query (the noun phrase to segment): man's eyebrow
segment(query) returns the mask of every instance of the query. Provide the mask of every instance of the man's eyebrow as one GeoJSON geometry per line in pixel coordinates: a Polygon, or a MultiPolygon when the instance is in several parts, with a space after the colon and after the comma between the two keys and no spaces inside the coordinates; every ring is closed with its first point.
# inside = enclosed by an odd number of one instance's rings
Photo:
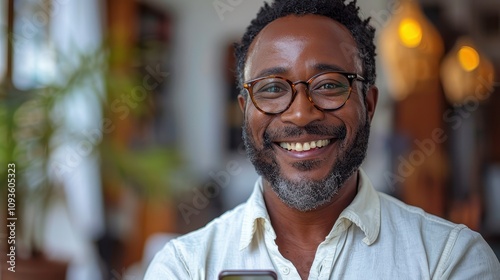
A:
{"type": "Polygon", "coordinates": [[[268,68],[263,70],[258,73],[255,78],[264,77],[274,75],[283,75],[287,73],[288,71],[286,68],[282,67],[271,67],[273,68],[268,68]]]}
{"type": "MultiPolygon", "coordinates": [[[[274,75],[285,75],[288,71],[288,69],[284,67],[271,67],[260,71],[257,76],[251,79],[253,79],[274,75]]],[[[315,64],[314,67],[317,71],[346,71],[345,69],[339,66],[331,64],[319,63],[321,64],[315,64]]]]}
{"type": "Polygon", "coordinates": [[[347,70],[339,66],[330,64],[326,64],[320,63],[322,64],[318,64],[314,65],[314,68],[319,71],[345,71],[347,70]]]}

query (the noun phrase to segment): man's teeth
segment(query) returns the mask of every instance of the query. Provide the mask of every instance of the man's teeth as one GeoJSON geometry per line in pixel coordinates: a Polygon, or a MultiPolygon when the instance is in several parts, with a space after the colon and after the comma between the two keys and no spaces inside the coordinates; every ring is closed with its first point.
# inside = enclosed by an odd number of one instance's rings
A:
{"type": "Polygon", "coordinates": [[[319,141],[314,141],[301,143],[297,142],[298,143],[293,143],[281,142],[280,145],[281,147],[290,151],[307,151],[311,149],[324,147],[330,143],[330,140],[317,140],[319,141]]]}

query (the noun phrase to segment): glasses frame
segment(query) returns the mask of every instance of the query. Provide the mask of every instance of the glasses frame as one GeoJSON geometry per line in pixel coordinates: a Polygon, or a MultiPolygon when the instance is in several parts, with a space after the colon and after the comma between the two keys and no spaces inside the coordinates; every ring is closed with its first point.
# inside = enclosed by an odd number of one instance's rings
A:
{"type": "Polygon", "coordinates": [[[356,73],[341,71],[327,71],[316,74],[310,78],[306,81],[301,80],[293,82],[283,77],[276,75],[272,75],[258,78],[247,81],[243,83],[243,88],[245,88],[250,96],[251,99],[254,106],[261,112],[268,115],[273,115],[280,114],[284,112],[289,109],[294,100],[297,95],[298,91],[295,85],[302,84],[306,85],[306,95],[308,99],[314,107],[321,111],[332,111],[337,110],[341,108],[346,104],[350,97],[352,90],[352,85],[354,80],[364,81],[365,79],[363,77],[356,73]],[[343,75],[349,82],[349,89],[348,96],[342,104],[336,108],[330,109],[325,109],[315,104],[310,93],[310,88],[311,82],[319,76],[330,73],[334,73],[343,75]],[[292,89],[292,97],[289,104],[282,110],[278,112],[274,113],[267,112],[261,109],[256,103],[254,99],[253,86],[260,81],[269,78],[279,78],[285,81],[289,84],[292,89]]]}

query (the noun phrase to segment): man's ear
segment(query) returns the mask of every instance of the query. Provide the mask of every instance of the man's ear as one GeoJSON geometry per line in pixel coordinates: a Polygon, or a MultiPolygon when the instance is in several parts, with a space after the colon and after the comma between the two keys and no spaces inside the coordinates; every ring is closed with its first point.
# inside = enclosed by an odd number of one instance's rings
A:
{"type": "Polygon", "coordinates": [[[245,115],[246,101],[246,97],[241,94],[238,95],[238,100],[240,108],[244,115],[245,115]]]}
{"type": "Polygon", "coordinates": [[[368,90],[366,94],[365,103],[366,108],[367,112],[370,122],[372,121],[375,111],[378,99],[378,89],[376,86],[372,85],[368,90]]]}

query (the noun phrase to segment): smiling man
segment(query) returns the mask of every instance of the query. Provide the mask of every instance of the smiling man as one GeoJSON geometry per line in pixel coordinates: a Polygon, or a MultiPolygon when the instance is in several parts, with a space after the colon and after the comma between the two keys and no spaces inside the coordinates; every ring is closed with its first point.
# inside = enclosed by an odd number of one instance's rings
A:
{"type": "Polygon", "coordinates": [[[492,251],[480,235],[461,225],[457,225],[426,213],[381,193],[376,192],[360,166],[365,157],[372,118],[375,111],[378,93],[375,85],[375,62],[374,29],[359,17],[357,4],[334,0],[312,1],[278,0],[262,8],[237,47],[238,76],[241,86],[240,105],[244,115],[243,139],[250,159],[261,176],[255,184],[254,191],[248,201],[199,230],[169,242],[157,255],[148,269],[146,279],[216,279],[221,270],[262,269],[273,270],[283,279],[496,279],[500,274],[500,265],[492,251]]]}

